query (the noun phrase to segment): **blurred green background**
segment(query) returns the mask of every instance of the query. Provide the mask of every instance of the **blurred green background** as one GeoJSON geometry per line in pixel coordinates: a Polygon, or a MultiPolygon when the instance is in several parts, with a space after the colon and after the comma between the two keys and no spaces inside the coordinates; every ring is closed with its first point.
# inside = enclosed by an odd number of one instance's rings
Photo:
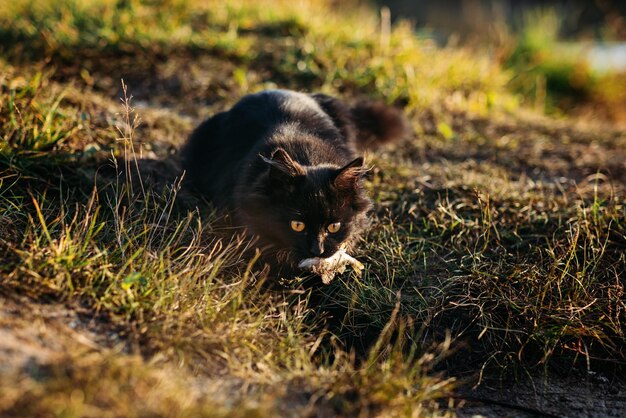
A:
{"type": "Polygon", "coordinates": [[[392,21],[407,19],[413,22],[416,30],[425,37],[434,39],[440,46],[461,45],[489,51],[498,62],[512,73],[510,84],[512,90],[522,95],[526,103],[552,114],[565,113],[616,122],[622,124],[626,121],[626,2],[618,0],[444,0],[438,1],[378,0],[377,5],[390,9],[392,21]]]}

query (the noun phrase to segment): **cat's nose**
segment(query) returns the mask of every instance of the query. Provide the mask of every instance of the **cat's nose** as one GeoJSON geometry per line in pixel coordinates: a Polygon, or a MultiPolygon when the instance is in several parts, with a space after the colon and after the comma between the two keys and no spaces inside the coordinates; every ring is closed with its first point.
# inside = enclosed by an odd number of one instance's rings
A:
{"type": "Polygon", "coordinates": [[[324,252],[324,248],[323,243],[321,240],[317,239],[311,244],[310,249],[311,254],[317,257],[321,256],[324,252]]]}

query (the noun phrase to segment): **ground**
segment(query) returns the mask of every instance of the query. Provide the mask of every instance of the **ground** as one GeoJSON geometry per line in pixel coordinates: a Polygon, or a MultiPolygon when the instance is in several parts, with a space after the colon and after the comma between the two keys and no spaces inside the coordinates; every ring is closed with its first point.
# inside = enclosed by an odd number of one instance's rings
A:
{"type": "Polygon", "coordinates": [[[278,1],[269,9],[240,2],[200,4],[190,1],[154,3],[168,6],[167,15],[152,3],[102,1],[87,5],[70,2],[57,13],[16,2],[0,14],[2,32],[0,203],[0,414],[9,416],[440,416],[482,414],[488,416],[621,416],[624,406],[626,226],[626,131],[598,120],[547,117],[526,108],[507,88],[507,74],[486,56],[462,49],[437,49],[402,25],[388,30],[371,9],[358,7],[342,12],[321,1],[309,3],[304,11],[278,1]],[[268,288],[252,243],[227,224],[206,200],[186,188],[176,153],[195,125],[214,112],[228,108],[245,93],[276,86],[338,95],[348,101],[369,96],[404,108],[415,135],[365,155],[372,168],[365,184],[375,203],[371,227],[354,255],[367,266],[361,280],[347,272],[329,286],[313,290],[293,282],[280,290],[268,288]]]}

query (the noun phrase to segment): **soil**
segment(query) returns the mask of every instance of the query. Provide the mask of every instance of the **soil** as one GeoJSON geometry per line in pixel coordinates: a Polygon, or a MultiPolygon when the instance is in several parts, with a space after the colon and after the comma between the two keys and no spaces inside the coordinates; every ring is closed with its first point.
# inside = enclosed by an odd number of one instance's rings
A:
{"type": "Polygon", "coordinates": [[[626,387],[624,383],[600,374],[591,372],[586,375],[574,372],[569,376],[532,376],[520,381],[501,382],[497,385],[491,386],[484,384],[477,388],[464,391],[458,396],[464,400],[458,413],[459,417],[533,417],[537,416],[552,417],[622,417],[626,415],[626,387]]]}
{"type": "Polygon", "coordinates": [[[31,375],[37,375],[39,369],[60,360],[79,346],[93,350],[100,350],[126,344],[116,333],[106,329],[84,311],[57,303],[44,304],[34,302],[25,297],[8,297],[0,294],[0,374],[7,374],[22,370],[31,375]]]}

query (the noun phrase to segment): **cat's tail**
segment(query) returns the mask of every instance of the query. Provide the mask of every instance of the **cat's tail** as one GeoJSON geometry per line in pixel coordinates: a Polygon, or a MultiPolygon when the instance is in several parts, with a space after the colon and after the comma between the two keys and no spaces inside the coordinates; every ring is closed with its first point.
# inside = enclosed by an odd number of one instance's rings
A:
{"type": "Polygon", "coordinates": [[[326,94],[317,93],[310,95],[332,119],[343,135],[355,144],[360,150],[374,148],[380,145],[408,137],[410,132],[410,126],[406,118],[401,110],[388,105],[381,101],[373,101],[369,100],[356,102],[355,104],[349,104],[326,94]]]}
{"type": "Polygon", "coordinates": [[[399,109],[388,105],[379,101],[361,101],[350,107],[350,114],[352,122],[356,129],[356,144],[361,149],[370,149],[385,144],[406,138],[410,135],[410,126],[408,121],[403,112],[399,109]]]}

